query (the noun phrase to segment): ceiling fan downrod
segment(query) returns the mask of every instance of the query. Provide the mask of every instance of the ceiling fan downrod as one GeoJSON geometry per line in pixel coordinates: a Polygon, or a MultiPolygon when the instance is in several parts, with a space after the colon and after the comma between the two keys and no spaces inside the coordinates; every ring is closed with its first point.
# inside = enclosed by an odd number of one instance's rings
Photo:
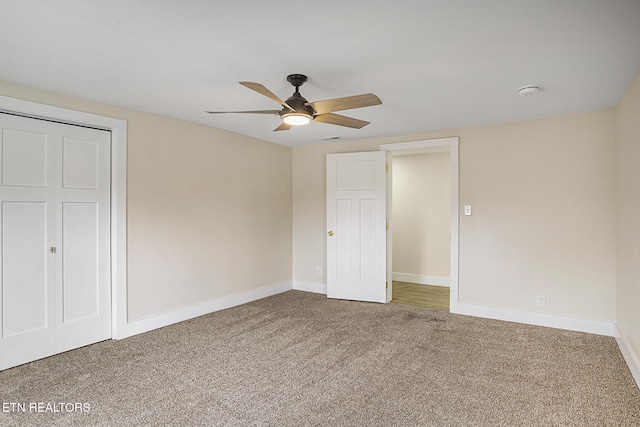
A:
{"type": "Polygon", "coordinates": [[[287,76],[287,81],[295,87],[295,93],[299,93],[299,87],[303,85],[307,80],[308,79],[306,75],[300,74],[292,74],[287,76]]]}

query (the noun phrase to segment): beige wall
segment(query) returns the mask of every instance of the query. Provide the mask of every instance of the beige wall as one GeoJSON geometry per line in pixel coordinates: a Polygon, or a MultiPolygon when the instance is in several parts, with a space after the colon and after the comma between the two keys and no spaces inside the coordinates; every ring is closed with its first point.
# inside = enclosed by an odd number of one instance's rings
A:
{"type": "Polygon", "coordinates": [[[459,300],[464,303],[542,312],[609,321],[615,321],[615,245],[614,116],[611,111],[371,140],[342,142],[293,148],[293,216],[294,282],[324,282],[324,277],[315,276],[315,266],[326,266],[325,221],[325,157],[326,153],[379,150],[379,144],[453,136],[460,136],[460,205],[473,204],[473,217],[460,216],[459,300]],[[536,307],[535,300],[538,295],[546,296],[546,308],[536,307]]]}
{"type": "Polygon", "coordinates": [[[609,321],[615,321],[615,206],[613,112],[604,112],[566,117],[561,117],[480,128],[460,145],[460,204],[472,204],[473,216],[461,216],[460,237],[460,302],[538,311],[609,321]],[[546,296],[546,308],[538,309],[535,305],[535,295],[546,296]]]}
{"type": "Polygon", "coordinates": [[[0,94],[8,96],[126,120],[128,124],[128,177],[127,181],[128,225],[128,312],[130,321],[190,306],[213,299],[273,284],[291,281],[292,201],[292,152],[290,148],[187,122],[85,101],[0,82],[0,94]]]}
{"type": "MultiPolygon", "coordinates": [[[[616,107],[616,119],[617,197],[618,201],[617,218],[617,325],[630,350],[634,353],[636,364],[640,361],[640,74],[616,107]]],[[[637,364],[636,369],[640,368],[637,364]]]]}
{"type": "Polygon", "coordinates": [[[392,178],[393,185],[392,194],[393,239],[392,264],[394,273],[448,278],[450,274],[450,159],[448,151],[397,156],[393,157],[392,178]]]}

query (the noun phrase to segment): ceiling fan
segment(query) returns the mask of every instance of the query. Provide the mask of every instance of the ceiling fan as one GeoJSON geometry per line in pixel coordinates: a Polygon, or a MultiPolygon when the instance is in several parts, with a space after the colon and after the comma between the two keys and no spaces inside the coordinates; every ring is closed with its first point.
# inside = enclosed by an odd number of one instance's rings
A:
{"type": "Polygon", "coordinates": [[[369,122],[336,114],[333,112],[376,105],[383,103],[378,97],[372,93],[325,100],[309,102],[300,94],[299,89],[307,80],[307,76],[300,74],[292,74],[287,77],[287,81],[295,87],[295,92],[285,102],[260,83],[248,82],[239,82],[240,84],[261,94],[279,103],[283,108],[279,110],[228,111],[208,111],[207,113],[214,114],[237,113],[266,114],[279,115],[284,122],[273,131],[289,130],[292,126],[303,125],[313,121],[359,129],[369,124],[369,122]]]}

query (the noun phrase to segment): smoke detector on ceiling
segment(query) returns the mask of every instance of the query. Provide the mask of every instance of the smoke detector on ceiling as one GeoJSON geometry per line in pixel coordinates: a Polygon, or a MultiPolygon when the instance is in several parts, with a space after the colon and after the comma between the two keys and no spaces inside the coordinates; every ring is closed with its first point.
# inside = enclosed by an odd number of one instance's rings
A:
{"type": "Polygon", "coordinates": [[[535,94],[539,91],[539,87],[535,85],[528,85],[520,88],[519,87],[518,93],[521,95],[526,96],[535,94]]]}

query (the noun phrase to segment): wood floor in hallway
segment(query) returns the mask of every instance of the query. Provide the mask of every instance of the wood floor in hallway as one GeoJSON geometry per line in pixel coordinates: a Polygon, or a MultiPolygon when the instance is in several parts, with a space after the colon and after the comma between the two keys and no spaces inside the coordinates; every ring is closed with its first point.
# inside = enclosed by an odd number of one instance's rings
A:
{"type": "Polygon", "coordinates": [[[436,286],[419,284],[397,281],[393,281],[392,296],[392,302],[394,303],[427,308],[449,312],[450,290],[448,287],[436,286]]]}

